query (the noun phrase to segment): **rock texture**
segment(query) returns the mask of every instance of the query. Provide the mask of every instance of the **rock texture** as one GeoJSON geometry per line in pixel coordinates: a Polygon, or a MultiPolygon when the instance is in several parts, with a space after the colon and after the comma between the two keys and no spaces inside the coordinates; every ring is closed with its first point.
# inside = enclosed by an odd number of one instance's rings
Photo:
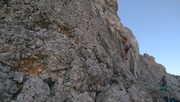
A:
{"type": "Polygon", "coordinates": [[[117,15],[118,6],[116,0],[1,0],[0,3],[0,76],[0,102],[5,102],[9,101],[18,102],[97,102],[157,102],[157,95],[156,91],[158,87],[158,83],[162,75],[166,75],[171,96],[179,100],[180,100],[180,76],[175,76],[167,73],[164,66],[155,62],[155,58],[147,54],[141,55],[140,56],[138,43],[131,30],[121,24],[119,17],[117,15]],[[128,54],[128,60],[124,60],[122,57],[122,52],[125,46],[123,42],[119,39],[126,37],[133,46],[128,54]]]}

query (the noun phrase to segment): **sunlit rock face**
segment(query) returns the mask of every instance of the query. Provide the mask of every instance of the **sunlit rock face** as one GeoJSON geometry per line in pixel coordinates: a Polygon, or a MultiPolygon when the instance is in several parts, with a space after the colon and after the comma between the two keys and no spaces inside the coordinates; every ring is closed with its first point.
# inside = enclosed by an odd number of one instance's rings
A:
{"type": "MultiPolygon", "coordinates": [[[[122,25],[118,16],[117,15],[118,6],[116,0],[2,0],[0,3],[1,8],[0,9],[0,100],[4,102],[9,101],[26,102],[30,102],[34,101],[39,102],[157,102],[157,95],[156,91],[158,87],[158,83],[162,75],[165,75],[168,83],[168,87],[172,97],[180,100],[180,77],[168,74],[164,66],[155,62],[155,58],[147,54],[141,55],[139,53],[139,48],[137,40],[130,29],[122,25]],[[122,39],[127,38],[132,47],[128,53],[128,58],[127,60],[122,57],[123,49],[126,47],[122,39]]],[[[163,92],[161,96],[166,96],[163,92]]]]}

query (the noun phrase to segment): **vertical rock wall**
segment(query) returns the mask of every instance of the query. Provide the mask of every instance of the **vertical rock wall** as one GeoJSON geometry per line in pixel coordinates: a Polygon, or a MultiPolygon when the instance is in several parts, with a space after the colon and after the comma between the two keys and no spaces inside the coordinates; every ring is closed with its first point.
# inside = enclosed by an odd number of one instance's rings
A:
{"type": "Polygon", "coordinates": [[[158,64],[147,53],[143,56],[139,54],[139,50],[138,43],[131,30],[122,25],[117,14],[118,5],[116,0],[4,0],[1,1],[0,16],[0,99],[2,102],[7,101],[28,102],[35,101],[39,102],[43,101],[52,102],[131,102],[155,102],[156,98],[156,93],[155,91],[160,75],[166,74],[174,97],[179,97],[179,77],[167,74],[164,67],[158,64]],[[124,60],[122,57],[122,53],[125,46],[123,42],[119,39],[126,37],[132,45],[131,49],[128,53],[128,60],[124,60]],[[152,84],[149,86],[146,84],[152,84]]]}

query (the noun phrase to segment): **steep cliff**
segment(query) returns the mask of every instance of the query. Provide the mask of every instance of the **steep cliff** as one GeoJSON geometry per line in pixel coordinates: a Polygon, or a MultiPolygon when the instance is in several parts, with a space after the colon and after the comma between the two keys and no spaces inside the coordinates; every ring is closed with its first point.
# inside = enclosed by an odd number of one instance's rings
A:
{"type": "Polygon", "coordinates": [[[180,100],[180,77],[168,74],[164,66],[155,62],[155,58],[147,54],[141,55],[140,56],[138,42],[130,29],[123,27],[117,14],[118,6],[116,0],[4,0],[0,2],[1,6],[0,11],[0,100],[3,102],[9,101],[26,102],[89,102],[157,102],[157,95],[156,91],[158,87],[158,83],[162,75],[166,75],[169,89],[171,96],[180,100]],[[126,37],[131,43],[132,47],[128,53],[128,60],[122,59],[122,53],[125,46],[124,42],[121,40],[126,37]]]}

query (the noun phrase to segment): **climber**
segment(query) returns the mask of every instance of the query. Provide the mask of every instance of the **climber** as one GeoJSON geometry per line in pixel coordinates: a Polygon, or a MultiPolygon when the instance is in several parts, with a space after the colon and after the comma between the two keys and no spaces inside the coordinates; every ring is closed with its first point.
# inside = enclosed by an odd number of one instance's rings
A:
{"type": "Polygon", "coordinates": [[[125,47],[123,53],[123,58],[125,56],[126,61],[128,59],[127,54],[131,47],[131,45],[127,39],[128,38],[123,39],[119,38],[125,43],[125,47]]]}
{"type": "Polygon", "coordinates": [[[168,102],[170,102],[170,97],[169,92],[166,85],[167,83],[166,78],[165,80],[165,75],[163,75],[159,83],[160,85],[160,87],[158,89],[158,96],[160,99],[160,91],[165,91],[167,95],[168,99],[168,102]]]}

